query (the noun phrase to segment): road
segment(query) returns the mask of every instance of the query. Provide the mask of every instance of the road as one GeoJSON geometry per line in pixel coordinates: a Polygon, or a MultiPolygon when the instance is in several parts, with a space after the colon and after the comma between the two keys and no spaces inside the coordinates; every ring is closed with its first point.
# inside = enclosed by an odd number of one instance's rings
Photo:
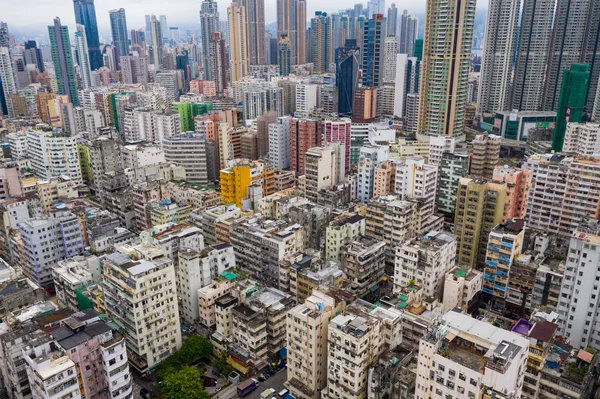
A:
{"type": "Polygon", "coordinates": [[[283,389],[285,388],[283,384],[287,379],[287,368],[283,368],[273,376],[263,382],[260,382],[258,388],[243,398],[246,399],[261,399],[259,394],[272,387],[275,391],[271,397],[275,396],[278,398],[277,394],[283,389]]]}

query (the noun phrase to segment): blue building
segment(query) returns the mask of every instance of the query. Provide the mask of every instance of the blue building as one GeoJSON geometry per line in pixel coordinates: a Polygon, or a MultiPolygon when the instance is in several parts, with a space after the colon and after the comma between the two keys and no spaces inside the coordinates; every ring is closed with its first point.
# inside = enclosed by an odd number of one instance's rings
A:
{"type": "Polygon", "coordinates": [[[383,14],[375,14],[367,22],[364,26],[363,32],[362,63],[363,70],[362,79],[362,86],[374,88],[379,86],[382,82],[383,76],[383,47],[385,34],[384,25],[384,19],[383,14]]]}
{"type": "Polygon", "coordinates": [[[336,66],[336,83],[338,94],[338,113],[340,116],[351,117],[353,108],[354,94],[358,86],[358,76],[359,64],[358,59],[359,53],[359,49],[354,39],[346,39],[344,47],[337,48],[335,56],[336,66]]]}
{"type": "Polygon", "coordinates": [[[115,56],[116,65],[119,65],[119,58],[128,55],[128,51],[129,47],[128,42],[128,32],[127,27],[125,10],[122,8],[109,11],[110,22],[113,41],[113,47],[117,52],[115,56]]]}
{"type": "Polygon", "coordinates": [[[100,51],[99,38],[96,16],[94,3],[93,0],[73,0],[76,23],[85,26],[85,30],[87,41],[90,62],[90,66],[92,71],[96,70],[103,66],[103,59],[100,51]]]}

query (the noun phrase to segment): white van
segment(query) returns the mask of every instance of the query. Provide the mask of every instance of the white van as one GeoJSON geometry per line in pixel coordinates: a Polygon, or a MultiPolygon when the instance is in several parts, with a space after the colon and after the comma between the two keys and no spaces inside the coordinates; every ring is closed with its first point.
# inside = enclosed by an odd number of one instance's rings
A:
{"type": "Polygon", "coordinates": [[[284,398],[288,393],[289,391],[286,389],[284,389],[278,393],[278,395],[280,398],[284,398]]]}

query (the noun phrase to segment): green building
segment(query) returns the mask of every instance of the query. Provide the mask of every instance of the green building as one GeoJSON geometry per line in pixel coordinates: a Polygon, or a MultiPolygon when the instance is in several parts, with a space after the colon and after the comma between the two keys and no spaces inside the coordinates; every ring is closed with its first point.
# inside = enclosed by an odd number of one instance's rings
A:
{"type": "Polygon", "coordinates": [[[414,57],[416,57],[418,61],[422,61],[423,49],[423,39],[416,39],[414,45],[414,57]]]}
{"type": "Polygon", "coordinates": [[[194,131],[194,116],[206,114],[214,110],[214,104],[211,102],[198,103],[186,102],[173,102],[171,108],[172,111],[177,113],[180,115],[181,125],[181,132],[194,131]]]}
{"type": "Polygon", "coordinates": [[[582,122],[590,76],[589,68],[589,64],[571,64],[570,70],[565,70],[563,77],[557,112],[555,128],[552,141],[552,149],[557,152],[561,152],[563,148],[567,123],[572,122],[582,122]]]}
{"type": "Polygon", "coordinates": [[[54,18],[54,25],[48,26],[48,30],[51,46],[51,53],[54,66],[56,79],[58,88],[58,94],[63,95],[68,95],[72,104],[79,107],[79,101],[76,77],[71,46],[69,36],[68,26],[62,26],[59,18],[54,18]]]}

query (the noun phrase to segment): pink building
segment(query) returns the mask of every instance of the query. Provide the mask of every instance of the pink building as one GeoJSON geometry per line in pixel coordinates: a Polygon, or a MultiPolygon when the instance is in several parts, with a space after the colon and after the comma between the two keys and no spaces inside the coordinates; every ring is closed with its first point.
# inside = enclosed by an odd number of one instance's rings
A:
{"type": "Polygon", "coordinates": [[[527,211],[528,200],[532,179],[532,171],[520,168],[516,168],[506,165],[498,165],[494,168],[493,175],[493,181],[504,182],[507,184],[507,194],[504,213],[504,221],[514,218],[519,219],[525,219],[527,211]]]}
{"type": "Polygon", "coordinates": [[[117,330],[104,321],[100,319],[99,314],[91,309],[76,313],[64,320],[63,325],[52,332],[52,336],[56,341],[66,352],[69,358],[77,365],[78,379],[86,398],[101,398],[121,399],[130,398],[133,390],[131,374],[129,370],[125,339],[117,330]]]}
{"type": "Polygon", "coordinates": [[[24,195],[23,187],[22,185],[21,176],[18,165],[14,164],[8,165],[8,164],[0,168],[0,199],[3,199],[11,197],[20,197],[24,195]]]}
{"type": "Polygon", "coordinates": [[[203,94],[210,97],[216,96],[216,89],[215,82],[206,80],[191,80],[190,83],[190,92],[198,94],[203,94]]]}
{"type": "Polygon", "coordinates": [[[231,293],[233,286],[232,282],[226,279],[222,279],[220,280],[214,280],[211,285],[204,287],[198,291],[199,320],[201,324],[209,328],[210,328],[216,325],[216,312],[215,304],[218,298],[231,293]]]}
{"type": "Polygon", "coordinates": [[[324,121],[324,143],[340,142],[345,144],[345,170],[349,172],[350,166],[351,131],[351,121],[348,117],[335,120],[328,120],[324,121]]]}

